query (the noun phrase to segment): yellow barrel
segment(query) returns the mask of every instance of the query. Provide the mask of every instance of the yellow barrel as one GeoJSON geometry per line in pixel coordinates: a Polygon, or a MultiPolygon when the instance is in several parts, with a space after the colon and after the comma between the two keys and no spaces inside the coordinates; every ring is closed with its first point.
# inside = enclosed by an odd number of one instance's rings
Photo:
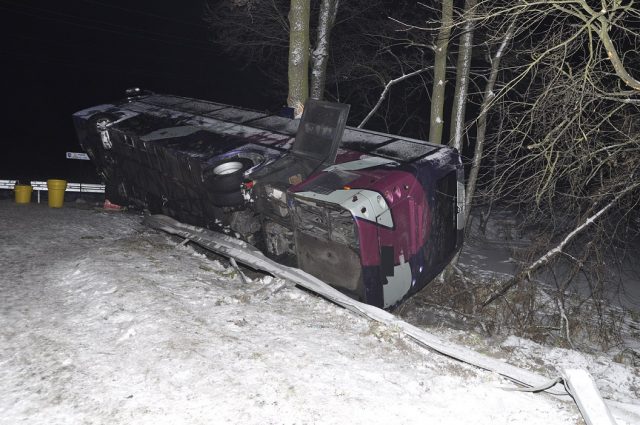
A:
{"type": "Polygon", "coordinates": [[[24,184],[17,184],[14,186],[15,196],[15,202],[18,204],[26,204],[30,203],[32,191],[32,186],[24,184]]]}
{"type": "Polygon", "coordinates": [[[48,203],[49,207],[54,208],[61,208],[64,203],[64,193],[66,189],[67,185],[67,180],[51,179],[47,180],[48,196],[48,203]]]}

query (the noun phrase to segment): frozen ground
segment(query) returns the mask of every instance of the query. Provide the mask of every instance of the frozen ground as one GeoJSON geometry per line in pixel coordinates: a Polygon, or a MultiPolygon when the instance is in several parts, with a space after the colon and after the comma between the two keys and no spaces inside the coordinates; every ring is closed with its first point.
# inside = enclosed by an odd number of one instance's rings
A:
{"type": "MultiPolygon", "coordinates": [[[[108,423],[113,424],[143,423],[326,424],[408,424],[413,423],[474,424],[574,424],[582,422],[573,403],[559,401],[549,396],[504,391],[502,387],[512,385],[493,375],[421,349],[392,330],[374,324],[274,278],[258,277],[245,285],[226,263],[212,260],[163,234],[142,227],[138,216],[68,206],[58,211],[39,204],[20,205],[0,200],[0,382],[0,424],[108,423]]],[[[606,376],[595,376],[600,387],[605,382],[607,398],[637,405],[640,380],[637,370],[566,350],[560,353],[513,337],[501,343],[510,360],[533,369],[538,365],[527,364],[528,353],[540,351],[566,365],[578,358],[577,366],[588,366],[606,376]]],[[[441,333],[464,341],[464,332],[441,333]]],[[[619,418],[620,425],[633,423],[619,418]]]]}

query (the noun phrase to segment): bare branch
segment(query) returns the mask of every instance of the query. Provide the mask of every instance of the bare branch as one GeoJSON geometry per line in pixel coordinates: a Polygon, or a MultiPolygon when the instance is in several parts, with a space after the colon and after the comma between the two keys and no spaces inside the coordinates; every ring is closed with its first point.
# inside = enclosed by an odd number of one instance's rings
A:
{"type": "Polygon", "coordinates": [[[377,102],[367,115],[360,123],[356,128],[362,128],[378,110],[382,104],[392,86],[403,81],[420,74],[431,69],[431,67],[427,67],[420,69],[388,81],[379,97],[377,102]]]}

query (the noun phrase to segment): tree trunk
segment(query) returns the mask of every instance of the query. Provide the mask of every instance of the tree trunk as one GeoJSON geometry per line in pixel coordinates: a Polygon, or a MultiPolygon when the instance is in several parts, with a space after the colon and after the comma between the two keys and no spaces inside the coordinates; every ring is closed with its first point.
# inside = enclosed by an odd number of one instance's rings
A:
{"type": "Polygon", "coordinates": [[[312,53],[311,90],[311,96],[313,99],[322,100],[324,93],[326,81],[326,72],[329,55],[329,43],[331,31],[334,24],[339,4],[339,0],[321,0],[318,23],[316,46],[312,53]]]}
{"type": "Polygon", "coordinates": [[[488,111],[492,103],[495,96],[494,91],[495,84],[500,67],[500,63],[506,49],[514,35],[516,21],[514,19],[509,26],[498,48],[492,59],[490,75],[485,88],[479,116],[477,120],[476,144],[475,146],[472,166],[467,180],[465,206],[465,221],[468,225],[471,209],[471,204],[474,194],[476,186],[478,173],[483,155],[486,132],[488,111]]]}
{"type": "Polygon", "coordinates": [[[473,34],[475,27],[474,17],[477,0],[466,0],[463,18],[465,22],[463,32],[460,38],[460,41],[456,71],[456,83],[454,97],[454,103],[452,113],[452,119],[449,145],[461,152],[465,130],[465,113],[467,101],[469,74],[471,65],[473,44],[473,34]]]}
{"type": "Polygon", "coordinates": [[[309,88],[308,76],[309,68],[309,28],[310,0],[291,0],[291,5],[289,14],[290,32],[290,37],[288,67],[288,80],[289,91],[287,101],[288,106],[294,109],[294,116],[297,118],[301,116],[303,111],[305,102],[308,98],[309,88]]]}
{"type": "Polygon", "coordinates": [[[441,26],[437,37],[435,49],[434,70],[433,86],[431,103],[430,126],[429,141],[438,144],[442,143],[442,136],[444,120],[443,116],[444,106],[446,75],[446,67],[447,49],[452,26],[453,0],[442,0],[442,11],[441,26]]]}

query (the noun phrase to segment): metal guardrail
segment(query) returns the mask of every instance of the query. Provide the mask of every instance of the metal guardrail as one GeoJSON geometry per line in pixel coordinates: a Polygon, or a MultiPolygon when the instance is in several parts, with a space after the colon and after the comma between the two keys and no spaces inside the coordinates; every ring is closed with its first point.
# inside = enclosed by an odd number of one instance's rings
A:
{"type": "MultiPolygon", "coordinates": [[[[90,193],[105,193],[105,185],[101,184],[81,183],[68,182],[66,190],[67,192],[90,193]]],[[[41,202],[40,195],[40,191],[48,191],[47,182],[45,181],[31,181],[30,184],[37,195],[37,203],[41,202]]],[[[0,180],[0,190],[4,189],[7,190],[13,190],[17,181],[18,180],[0,180]]]]}
{"type": "MultiPolygon", "coordinates": [[[[70,192],[91,193],[105,193],[105,185],[101,184],[81,183],[76,183],[69,182],[67,185],[66,191],[70,192]]],[[[34,191],[46,191],[48,190],[46,181],[31,181],[30,183],[34,191]]],[[[0,189],[4,189],[13,190],[17,180],[0,180],[0,189]]]]}

